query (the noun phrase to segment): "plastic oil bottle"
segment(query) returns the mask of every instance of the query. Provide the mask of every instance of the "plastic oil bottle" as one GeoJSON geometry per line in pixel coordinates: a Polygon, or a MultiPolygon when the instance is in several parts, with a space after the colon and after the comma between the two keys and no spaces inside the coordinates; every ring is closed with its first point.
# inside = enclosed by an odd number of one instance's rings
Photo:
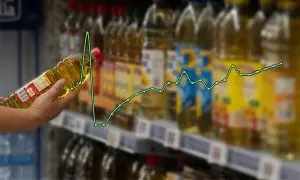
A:
{"type": "MultiPolygon", "coordinates": [[[[223,20],[220,29],[220,37],[219,35],[220,45],[219,56],[216,61],[216,65],[214,77],[217,82],[223,79],[232,65],[238,67],[245,62],[247,49],[246,39],[247,37],[247,24],[250,16],[248,0],[231,0],[232,7],[223,20]]],[[[228,143],[236,145],[243,145],[245,138],[245,125],[243,119],[243,78],[239,76],[236,72],[232,71],[226,83],[217,84],[219,85],[217,90],[219,101],[219,107],[214,107],[216,112],[218,111],[221,124],[221,127],[218,132],[221,139],[228,143]]]]}
{"type": "MultiPolygon", "coordinates": [[[[128,43],[123,39],[126,39],[126,32],[128,28],[132,21],[132,8],[128,7],[126,9],[126,15],[125,19],[119,29],[117,33],[117,47],[116,45],[117,50],[116,73],[116,95],[117,103],[120,103],[124,101],[124,100],[132,95],[132,85],[131,72],[132,70],[130,65],[128,61],[130,61],[129,60],[126,54],[128,53],[128,43]]],[[[127,103],[120,107],[116,115],[117,124],[121,127],[127,129],[132,129],[133,127],[133,122],[131,110],[130,103],[127,103]]]]}
{"type": "MultiPolygon", "coordinates": [[[[33,102],[36,98],[47,91],[56,82],[62,78],[66,80],[66,83],[64,87],[64,90],[60,96],[62,97],[80,85],[80,82],[84,83],[88,77],[90,70],[90,65],[89,56],[85,56],[82,62],[82,55],[71,55],[73,56],[66,57],[53,68],[48,70],[35,79],[30,82],[18,90],[7,98],[0,102],[0,104],[8,107],[17,108],[28,108],[33,102]],[[84,78],[80,79],[81,72],[84,78]],[[81,70],[83,65],[83,71],[81,70]]],[[[98,59],[101,53],[99,49],[96,48],[91,51],[93,57],[92,60],[92,66],[94,63],[95,59],[98,59]]]]}
{"type": "MultiPolygon", "coordinates": [[[[213,76],[213,82],[215,82],[221,79],[217,79],[222,77],[217,73],[219,72],[214,70],[218,68],[219,67],[215,65],[219,63],[220,63],[220,44],[221,46],[220,39],[220,33],[221,35],[220,28],[221,24],[223,21],[225,17],[229,12],[231,9],[231,0],[224,0],[225,4],[225,6],[223,9],[217,16],[214,23],[214,56],[213,67],[214,71],[213,76]]],[[[219,111],[221,106],[220,105],[220,93],[219,93],[222,88],[222,84],[217,85],[219,86],[215,86],[212,90],[212,114],[213,130],[214,134],[217,138],[221,135],[219,135],[219,131],[221,128],[222,121],[221,118],[220,113],[219,111]]]]}
{"type": "MultiPolygon", "coordinates": [[[[141,54],[143,43],[143,30],[141,27],[141,23],[142,19],[138,18],[140,17],[142,13],[139,9],[134,9],[133,21],[128,28],[126,38],[127,38],[126,42],[128,43],[128,51],[127,55],[129,60],[128,62],[131,64],[132,68],[132,92],[134,93],[138,92],[142,90],[142,81],[141,74],[142,76],[141,61],[141,54]]],[[[134,117],[138,115],[141,105],[140,107],[141,100],[141,96],[137,96],[131,101],[132,105],[131,103],[132,112],[134,117]]]]}
{"type": "MultiPolygon", "coordinates": [[[[90,3],[91,4],[84,4],[84,8],[83,9],[86,15],[86,17],[82,23],[82,25],[80,28],[80,46],[83,50],[85,42],[86,31],[90,33],[94,22],[95,14],[95,10],[94,5],[90,3]]],[[[81,91],[79,94],[79,111],[84,114],[86,114],[88,110],[88,101],[90,100],[89,96],[89,79],[88,79],[81,89],[81,91]],[[86,94],[87,96],[84,97],[83,94],[86,94]]],[[[95,47],[93,43],[93,41],[91,41],[91,47],[95,47]]],[[[97,94],[97,91],[94,91],[94,94],[97,94]]],[[[87,45],[85,48],[87,49],[88,47],[87,45]]]]}
{"type": "MultiPolygon", "coordinates": [[[[176,50],[178,62],[179,66],[177,70],[180,74],[183,68],[186,72],[187,71],[192,81],[196,81],[196,51],[198,47],[196,37],[196,28],[197,18],[201,11],[205,8],[206,4],[204,0],[190,0],[187,6],[183,11],[178,21],[176,29],[176,50]]],[[[197,124],[196,113],[196,93],[197,87],[188,82],[186,76],[183,76],[181,81],[177,89],[176,102],[176,115],[178,123],[179,129],[186,132],[193,133],[198,133],[199,131],[197,124]]]]}
{"type": "MultiPolygon", "coordinates": [[[[144,41],[142,53],[142,83],[144,89],[149,88],[157,88],[159,89],[163,87],[166,81],[165,74],[166,74],[167,56],[167,50],[171,47],[172,27],[172,20],[173,12],[168,3],[167,0],[154,0],[152,5],[148,9],[144,19],[143,25],[144,41]]],[[[166,117],[167,106],[166,105],[166,96],[164,92],[160,93],[152,90],[145,93],[141,95],[141,115],[149,119],[161,119],[166,117]]]]}
{"type": "Polygon", "coordinates": [[[299,34],[300,22],[300,14],[299,12],[300,2],[295,0],[283,0],[281,1],[277,1],[277,6],[278,10],[268,20],[261,33],[262,37],[263,56],[262,58],[264,66],[268,66],[282,62],[283,65],[264,74],[264,93],[264,115],[267,121],[265,142],[266,144],[267,150],[275,154],[284,159],[290,160],[299,158],[299,149],[300,145],[298,137],[299,135],[299,124],[300,111],[298,110],[300,105],[299,94],[297,90],[300,85],[300,78],[299,63],[300,55],[298,50],[300,46],[300,38],[299,34]]]}
{"type": "MultiPolygon", "coordinates": [[[[244,94],[248,94],[243,97],[246,104],[244,112],[244,119],[246,123],[246,131],[247,129],[245,145],[249,148],[260,149],[262,140],[262,128],[265,127],[264,123],[262,120],[262,92],[264,87],[263,80],[263,74],[259,74],[251,77],[244,77],[244,94]]],[[[249,43],[248,56],[247,61],[242,68],[244,73],[250,73],[262,68],[263,66],[261,63],[262,53],[261,38],[260,33],[262,29],[266,22],[272,14],[276,7],[276,0],[259,0],[260,8],[249,22],[248,25],[248,38],[247,42],[249,43]]]]}
{"type": "Polygon", "coordinates": [[[212,95],[211,91],[206,88],[211,87],[213,83],[212,80],[212,71],[213,49],[213,37],[214,19],[215,13],[212,5],[212,1],[209,0],[205,8],[201,12],[198,17],[196,31],[197,43],[199,47],[199,51],[197,51],[196,59],[196,67],[198,79],[203,79],[207,87],[200,83],[197,84],[198,88],[197,87],[196,106],[196,117],[198,122],[200,134],[204,134],[211,133],[212,127],[211,113],[212,99],[212,95]]]}
{"type": "MultiPolygon", "coordinates": [[[[93,46],[93,47],[97,47],[102,50],[104,50],[104,35],[105,27],[107,23],[107,10],[105,6],[101,4],[99,4],[95,7],[97,14],[92,27],[91,32],[92,36],[91,39],[93,46]]],[[[103,69],[102,66],[103,60],[98,63],[96,62],[94,66],[93,75],[93,81],[95,101],[95,113],[96,119],[100,119],[104,112],[103,108],[100,107],[98,102],[102,100],[100,95],[101,85],[102,87],[101,80],[101,73],[103,69]]],[[[104,54],[103,56],[103,53],[101,58],[103,58],[104,54]]],[[[89,83],[89,87],[90,89],[90,85],[89,83]]],[[[87,81],[90,83],[92,82],[87,81]]]]}

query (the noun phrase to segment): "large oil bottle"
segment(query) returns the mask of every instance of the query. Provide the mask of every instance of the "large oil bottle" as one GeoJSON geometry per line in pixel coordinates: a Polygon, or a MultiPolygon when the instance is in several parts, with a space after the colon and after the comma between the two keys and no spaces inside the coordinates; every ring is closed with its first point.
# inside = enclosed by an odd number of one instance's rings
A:
{"type": "MultiPolygon", "coordinates": [[[[157,88],[159,89],[163,87],[166,81],[165,72],[166,74],[167,56],[167,51],[170,47],[171,43],[172,31],[172,20],[173,12],[168,3],[167,0],[154,0],[152,5],[148,8],[143,24],[144,37],[144,41],[142,53],[142,78],[143,88],[157,88]]],[[[149,119],[161,119],[166,117],[167,108],[166,103],[166,93],[161,92],[161,93],[152,90],[141,95],[141,115],[149,119]]]]}
{"type": "MultiPolygon", "coordinates": [[[[251,14],[250,15],[248,0],[231,0],[232,7],[223,20],[220,29],[220,37],[219,35],[220,44],[219,57],[217,57],[216,64],[214,71],[214,81],[220,81],[226,76],[231,66],[234,65],[238,67],[245,62],[247,49],[247,44],[245,43],[247,39],[247,24],[251,14]]],[[[218,107],[214,107],[219,114],[219,121],[221,125],[218,133],[219,133],[221,139],[228,143],[236,145],[243,145],[245,138],[245,124],[243,120],[243,78],[238,75],[235,71],[232,71],[226,83],[222,83],[218,84],[219,88],[217,90],[218,97],[214,96],[214,101],[218,100],[218,107]]]]}
{"type": "MultiPolygon", "coordinates": [[[[178,59],[179,67],[177,68],[178,74],[183,70],[181,69],[187,70],[188,74],[192,81],[196,81],[196,51],[198,47],[197,42],[196,33],[196,28],[197,18],[201,11],[205,8],[206,4],[204,0],[191,0],[183,11],[178,21],[176,29],[176,46],[177,55],[176,59],[178,59]],[[183,60],[183,54],[181,53],[185,53],[185,60],[183,60]]],[[[181,81],[177,89],[176,102],[176,115],[178,123],[179,129],[191,133],[199,133],[198,129],[196,115],[196,93],[197,87],[188,82],[186,76],[183,76],[181,81]]]]}
{"type": "MultiPolygon", "coordinates": [[[[217,68],[216,67],[215,64],[221,62],[219,62],[220,58],[220,39],[219,37],[221,33],[220,30],[221,23],[222,23],[225,17],[229,12],[231,8],[231,0],[224,0],[225,4],[225,6],[223,9],[217,16],[214,23],[214,54],[213,69],[217,68]]],[[[221,124],[221,119],[219,111],[218,111],[220,106],[219,95],[220,90],[221,88],[219,84],[217,87],[216,85],[212,91],[212,112],[213,130],[214,136],[219,137],[219,131],[221,124]]],[[[216,78],[216,74],[218,76],[217,71],[214,71],[213,78],[213,82],[220,80],[216,78]]]]}
{"type": "Polygon", "coordinates": [[[111,59],[111,44],[110,44],[112,36],[111,33],[112,28],[113,28],[118,20],[117,9],[117,7],[112,7],[111,10],[112,17],[110,21],[108,23],[105,29],[104,36],[104,59],[103,63],[101,76],[100,80],[101,82],[100,95],[102,99],[104,106],[102,106],[106,109],[108,109],[109,108],[105,105],[112,101],[111,98],[114,98],[114,65],[112,60],[111,59]]]}
{"type": "MultiPolygon", "coordinates": [[[[126,39],[126,33],[129,25],[131,24],[132,20],[132,8],[128,7],[126,9],[126,16],[117,33],[117,43],[116,47],[117,51],[116,50],[117,55],[116,68],[116,95],[117,103],[122,103],[124,100],[132,95],[132,82],[131,75],[132,75],[131,71],[132,71],[127,54],[128,54],[128,44],[125,39],[126,39]]],[[[128,104],[125,104],[119,108],[115,118],[119,126],[126,129],[132,129],[133,127],[133,123],[132,114],[131,110],[130,103],[126,103],[128,104]]]]}
{"type": "Polygon", "coordinates": [[[300,43],[299,28],[300,30],[300,2],[295,0],[282,0],[277,2],[277,12],[272,15],[269,19],[261,32],[262,38],[263,55],[262,59],[265,66],[270,66],[270,65],[282,62],[284,64],[280,67],[272,70],[263,74],[264,76],[264,98],[263,102],[264,106],[264,114],[266,117],[267,122],[265,143],[268,150],[285,159],[291,160],[299,157],[300,148],[299,137],[299,130],[300,120],[299,122],[300,113],[299,109],[300,105],[299,93],[300,79],[299,61],[300,57],[299,51],[300,43]]]}
{"type": "Polygon", "coordinates": [[[197,84],[196,109],[196,117],[198,122],[199,130],[201,134],[207,134],[211,133],[212,127],[211,113],[212,95],[211,91],[206,88],[211,87],[213,83],[212,80],[212,71],[213,49],[213,37],[214,19],[215,13],[212,5],[212,1],[208,1],[206,6],[199,15],[197,22],[196,31],[197,42],[199,49],[196,56],[197,60],[196,61],[197,79],[203,79],[207,87],[206,87],[201,83],[197,84]]]}
{"type": "MultiPolygon", "coordinates": [[[[182,7],[178,6],[174,9],[172,23],[173,29],[171,42],[171,46],[169,50],[168,48],[167,55],[167,61],[166,80],[169,82],[175,82],[177,79],[177,75],[178,73],[176,69],[178,65],[176,57],[176,49],[175,32],[176,26],[181,14],[181,8],[182,7]]],[[[176,121],[176,93],[177,85],[173,83],[174,84],[169,84],[166,88],[167,95],[166,100],[167,98],[167,106],[168,110],[167,113],[167,119],[169,120],[176,121]]]]}
{"type": "MultiPolygon", "coordinates": [[[[141,54],[143,43],[143,30],[141,27],[141,23],[142,19],[140,18],[142,14],[143,15],[141,10],[135,8],[133,17],[133,21],[128,28],[126,36],[125,36],[127,40],[126,39],[128,49],[127,53],[128,61],[131,64],[132,68],[132,92],[134,93],[138,92],[142,90],[142,81],[141,74],[142,76],[141,63],[141,54]]],[[[131,104],[132,112],[134,117],[138,115],[140,109],[141,97],[142,96],[136,96],[133,100],[132,98],[131,104]]]]}
{"type": "MultiPolygon", "coordinates": [[[[89,3],[84,5],[84,11],[86,15],[86,17],[82,23],[82,25],[80,28],[80,37],[81,35],[80,42],[80,46],[83,50],[84,47],[86,51],[88,48],[88,46],[83,46],[85,45],[86,37],[86,32],[88,32],[90,33],[94,22],[95,14],[95,9],[93,4],[89,3]]],[[[89,90],[90,90],[88,86],[89,84],[89,79],[88,79],[81,89],[81,91],[79,94],[79,111],[84,114],[86,114],[88,110],[88,101],[91,100],[87,98],[90,96],[86,96],[86,99],[81,95],[85,94],[89,94],[89,90]]],[[[91,41],[91,47],[95,47],[93,43],[93,41],[91,41]]],[[[96,94],[99,92],[95,91],[94,90],[94,94],[96,94]]],[[[99,65],[97,65],[93,67],[95,68],[99,65]]]]}
{"type": "MultiPolygon", "coordinates": [[[[72,55],[65,58],[60,62],[53,68],[48,70],[35,79],[25,85],[7,98],[0,102],[0,104],[8,107],[17,108],[28,108],[32,104],[34,100],[42,94],[49,90],[52,86],[54,84],[60,79],[65,79],[66,83],[64,87],[64,90],[60,96],[62,97],[79,86],[80,82],[84,83],[88,77],[90,70],[90,63],[89,56],[85,56],[83,59],[81,54],[77,55],[72,55]],[[81,72],[83,77],[81,80],[80,76],[81,72]],[[83,66],[83,71],[81,70],[83,66]]],[[[99,49],[95,48],[91,52],[93,56],[92,61],[93,66],[95,59],[99,58],[100,53],[99,49]]]]}
{"type": "MultiPolygon", "coordinates": [[[[262,92],[264,88],[263,79],[262,73],[257,75],[248,77],[244,77],[244,99],[246,106],[244,112],[244,119],[246,123],[246,131],[247,129],[246,137],[245,146],[256,149],[260,149],[262,140],[262,128],[265,127],[262,117],[262,92]]],[[[261,60],[262,54],[261,38],[260,33],[267,20],[272,14],[276,7],[276,0],[260,0],[260,8],[249,22],[247,32],[248,30],[247,41],[249,43],[248,50],[248,56],[247,61],[241,69],[242,69],[244,73],[250,73],[262,68],[261,60]]]]}

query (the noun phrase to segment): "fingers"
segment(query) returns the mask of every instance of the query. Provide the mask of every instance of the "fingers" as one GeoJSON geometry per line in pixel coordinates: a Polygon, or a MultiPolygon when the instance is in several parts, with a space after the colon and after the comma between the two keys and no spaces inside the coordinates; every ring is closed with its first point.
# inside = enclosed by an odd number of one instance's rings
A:
{"type": "Polygon", "coordinates": [[[51,87],[51,89],[44,94],[49,97],[52,100],[56,100],[59,95],[60,95],[63,90],[65,82],[65,81],[66,80],[62,79],[58,81],[51,87]]]}
{"type": "Polygon", "coordinates": [[[75,91],[72,91],[69,93],[64,97],[59,99],[58,104],[59,107],[61,108],[65,108],[71,100],[75,99],[77,96],[80,90],[80,88],[77,89],[73,90],[75,91]]]}

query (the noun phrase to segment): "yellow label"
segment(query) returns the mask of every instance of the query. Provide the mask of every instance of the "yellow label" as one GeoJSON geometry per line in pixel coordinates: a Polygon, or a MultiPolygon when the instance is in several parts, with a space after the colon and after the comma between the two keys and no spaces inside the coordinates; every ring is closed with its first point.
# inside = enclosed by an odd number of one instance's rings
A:
{"type": "Polygon", "coordinates": [[[287,124],[295,122],[296,110],[296,82],[295,78],[287,73],[279,73],[275,71],[268,71],[263,74],[263,79],[264,89],[262,98],[264,98],[263,103],[263,118],[272,124],[287,124]]]}
{"type": "MultiPolygon", "coordinates": [[[[134,93],[138,92],[142,90],[142,79],[141,74],[142,76],[142,70],[140,65],[132,64],[132,73],[133,93],[134,93]]],[[[139,106],[141,100],[140,96],[136,96],[132,101],[139,106]]]]}
{"type": "MultiPolygon", "coordinates": [[[[233,68],[230,73],[226,82],[218,83],[213,89],[213,115],[214,121],[222,125],[232,127],[244,127],[243,114],[243,107],[244,103],[243,98],[243,77],[240,77],[236,71],[233,68]]],[[[231,66],[234,65],[239,68],[239,61],[228,61],[222,62],[218,61],[215,65],[214,69],[214,73],[213,78],[215,83],[216,82],[224,80],[228,73],[231,66]]]]}
{"type": "MultiPolygon", "coordinates": [[[[245,105],[243,119],[245,120],[246,126],[248,129],[253,130],[259,130],[261,129],[262,107],[262,92],[264,88],[263,81],[263,73],[267,73],[269,72],[262,72],[262,73],[256,74],[256,75],[243,77],[244,81],[242,82],[244,83],[243,88],[244,99],[245,105]]],[[[263,67],[262,64],[253,62],[248,62],[241,65],[239,66],[239,70],[243,73],[251,73],[263,67]]]]}

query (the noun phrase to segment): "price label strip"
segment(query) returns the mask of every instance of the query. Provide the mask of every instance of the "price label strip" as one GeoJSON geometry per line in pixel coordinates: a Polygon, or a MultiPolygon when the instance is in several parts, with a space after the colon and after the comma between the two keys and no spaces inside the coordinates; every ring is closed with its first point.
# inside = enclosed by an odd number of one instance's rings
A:
{"type": "Polygon", "coordinates": [[[258,177],[257,177],[258,179],[269,180],[280,180],[280,176],[281,162],[275,158],[268,156],[263,156],[260,161],[259,168],[258,177]]]}
{"type": "Polygon", "coordinates": [[[146,120],[138,120],[136,128],[136,132],[135,133],[138,138],[145,138],[145,139],[150,137],[151,123],[146,120]]]}
{"type": "Polygon", "coordinates": [[[180,147],[180,131],[176,129],[167,129],[167,132],[166,133],[164,145],[167,147],[175,149],[179,149],[180,147]]]}
{"type": "Polygon", "coordinates": [[[118,148],[120,143],[120,132],[119,132],[115,130],[109,130],[109,132],[107,138],[107,142],[106,142],[108,146],[115,147],[113,148],[118,148]]]}
{"type": "Polygon", "coordinates": [[[73,119],[74,123],[73,126],[74,124],[73,128],[73,132],[76,133],[80,134],[84,134],[86,129],[86,121],[88,121],[83,118],[77,117],[73,119]]]}
{"type": "Polygon", "coordinates": [[[210,146],[210,150],[208,160],[209,164],[210,163],[216,164],[221,166],[225,166],[227,162],[228,149],[226,145],[224,143],[218,142],[212,142],[210,146]]]}

